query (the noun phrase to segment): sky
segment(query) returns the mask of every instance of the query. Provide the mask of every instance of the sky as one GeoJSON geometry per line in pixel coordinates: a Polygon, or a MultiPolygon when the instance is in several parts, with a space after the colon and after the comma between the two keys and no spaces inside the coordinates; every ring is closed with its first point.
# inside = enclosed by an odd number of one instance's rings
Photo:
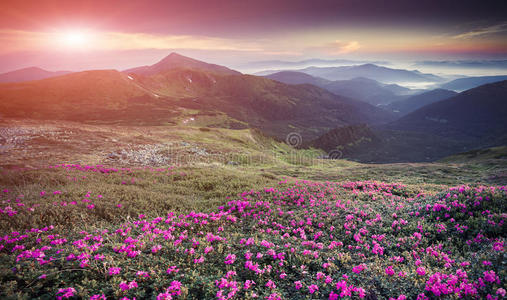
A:
{"type": "Polygon", "coordinates": [[[38,66],[49,70],[122,69],[155,63],[172,51],[199,59],[241,69],[249,66],[249,62],[274,60],[295,61],[313,58],[330,59],[377,60],[416,65],[423,69],[435,62],[463,60],[470,61],[507,60],[507,1],[395,0],[306,0],[236,0],[228,1],[208,0],[204,1],[188,0],[183,1],[161,0],[85,1],[26,0],[22,1],[1,1],[0,6],[0,72],[32,66],[38,66]]]}

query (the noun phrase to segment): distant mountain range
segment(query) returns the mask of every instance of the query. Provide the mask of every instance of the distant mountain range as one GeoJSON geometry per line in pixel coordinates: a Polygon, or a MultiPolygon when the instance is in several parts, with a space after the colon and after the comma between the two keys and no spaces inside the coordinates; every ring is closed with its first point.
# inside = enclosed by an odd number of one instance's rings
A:
{"type": "Polygon", "coordinates": [[[290,71],[283,71],[264,76],[268,78],[289,84],[312,84],[327,89],[335,94],[363,101],[374,105],[385,104],[404,99],[420,91],[410,89],[394,84],[384,84],[371,79],[359,77],[348,80],[343,80],[331,81],[323,78],[312,76],[302,72],[290,71]]]}
{"type": "Polygon", "coordinates": [[[36,67],[29,67],[5,73],[0,74],[0,82],[6,83],[9,82],[19,82],[37,80],[53,77],[64,75],[70,73],[70,71],[54,71],[56,72],[49,71],[36,67]]]}
{"type": "Polygon", "coordinates": [[[469,68],[472,69],[505,69],[507,72],[507,60],[445,60],[443,61],[420,61],[413,64],[417,67],[441,67],[459,69],[469,68]]]}
{"type": "Polygon", "coordinates": [[[313,59],[309,59],[297,61],[271,60],[250,62],[241,66],[242,69],[255,70],[263,70],[276,68],[291,69],[298,69],[313,66],[321,67],[336,66],[358,65],[361,64],[369,63],[385,65],[390,63],[383,61],[352,60],[342,59],[313,59]]]}
{"type": "Polygon", "coordinates": [[[394,84],[384,84],[368,78],[359,77],[348,80],[337,80],[323,86],[326,89],[336,94],[358,99],[373,105],[377,105],[390,103],[394,101],[399,101],[417,92],[407,88],[394,84]]]}
{"type": "MultiPolygon", "coordinates": [[[[359,77],[371,79],[384,83],[397,83],[420,82],[441,82],[446,80],[444,78],[431,74],[425,74],[418,71],[417,70],[411,71],[400,69],[395,69],[374,65],[376,64],[369,64],[355,65],[351,66],[331,67],[311,67],[295,70],[294,71],[302,72],[310,75],[334,81],[339,80],[347,80],[359,77]]],[[[267,75],[281,71],[268,70],[266,71],[256,73],[256,75],[267,75]]]]}

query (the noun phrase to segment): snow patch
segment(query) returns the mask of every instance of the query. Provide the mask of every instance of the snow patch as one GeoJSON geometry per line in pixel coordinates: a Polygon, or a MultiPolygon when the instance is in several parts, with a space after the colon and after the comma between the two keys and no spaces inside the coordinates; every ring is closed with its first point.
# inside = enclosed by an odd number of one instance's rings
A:
{"type": "Polygon", "coordinates": [[[127,76],[130,80],[134,80],[134,78],[129,75],[127,76]]]}
{"type": "Polygon", "coordinates": [[[196,118],[193,117],[183,120],[183,123],[186,124],[191,121],[194,121],[195,119],[196,118]]]}

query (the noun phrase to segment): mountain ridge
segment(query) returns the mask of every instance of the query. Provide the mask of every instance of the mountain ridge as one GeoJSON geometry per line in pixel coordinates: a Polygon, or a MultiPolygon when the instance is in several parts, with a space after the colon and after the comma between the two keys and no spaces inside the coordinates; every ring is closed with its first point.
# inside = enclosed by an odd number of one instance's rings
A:
{"type": "Polygon", "coordinates": [[[326,89],[335,94],[355,99],[374,105],[385,104],[404,99],[416,91],[394,84],[384,84],[369,78],[358,77],[347,80],[340,80],[332,81],[322,78],[313,76],[303,72],[293,71],[283,71],[264,76],[265,77],[289,84],[304,84],[302,83],[312,84],[326,89]]]}
{"type": "Polygon", "coordinates": [[[15,70],[0,74],[0,83],[5,83],[20,82],[38,80],[59,76],[67,74],[72,73],[71,71],[48,71],[43,69],[39,67],[29,67],[15,70]]]}
{"type": "Polygon", "coordinates": [[[432,74],[422,73],[416,70],[395,69],[376,65],[371,63],[366,64],[332,67],[320,67],[312,66],[300,69],[288,70],[267,70],[255,73],[255,75],[264,76],[283,71],[291,71],[302,72],[316,77],[320,77],[331,81],[342,80],[348,80],[359,77],[363,77],[387,84],[394,83],[404,83],[411,82],[415,83],[428,82],[432,82],[436,83],[446,81],[442,77],[432,74]]]}

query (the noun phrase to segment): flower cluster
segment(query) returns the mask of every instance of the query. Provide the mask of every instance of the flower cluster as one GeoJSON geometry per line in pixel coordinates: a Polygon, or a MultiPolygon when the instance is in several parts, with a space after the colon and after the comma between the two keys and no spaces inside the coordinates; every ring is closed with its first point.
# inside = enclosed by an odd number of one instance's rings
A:
{"type": "MultiPolygon", "coordinates": [[[[325,182],[295,181],[281,183],[276,187],[244,192],[212,212],[169,213],[152,219],[143,214],[118,224],[98,225],[64,231],[51,226],[2,233],[0,240],[1,259],[11,270],[0,277],[1,296],[10,297],[21,291],[26,298],[35,298],[48,293],[59,299],[77,296],[92,299],[115,298],[127,299],[140,298],[172,299],[181,298],[252,299],[339,299],[343,298],[430,299],[441,297],[458,297],[499,299],[505,297],[505,226],[507,198],[507,187],[479,186],[462,186],[446,189],[435,195],[412,191],[403,185],[374,182],[325,182]]],[[[43,192],[39,193],[42,200],[51,197],[65,197],[65,191],[43,192]]],[[[102,174],[129,171],[104,168],[83,168],[102,174]]],[[[108,196],[90,192],[82,199],[98,199],[95,207],[108,196]]],[[[7,190],[2,199],[17,199],[7,190]]],[[[12,210],[4,207],[2,211],[10,219],[12,210]]]]}

